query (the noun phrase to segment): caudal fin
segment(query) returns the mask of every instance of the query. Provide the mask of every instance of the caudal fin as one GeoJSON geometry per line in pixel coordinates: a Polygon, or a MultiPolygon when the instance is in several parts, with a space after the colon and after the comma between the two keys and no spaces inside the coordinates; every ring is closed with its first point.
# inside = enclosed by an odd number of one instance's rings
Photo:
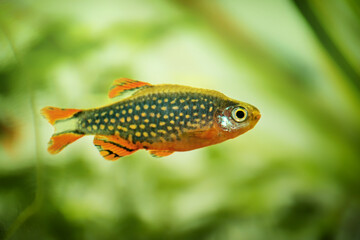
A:
{"type": "Polygon", "coordinates": [[[52,154],[56,154],[58,153],[64,148],[71,143],[84,136],[83,134],[71,133],[73,132],[69,133],[66,133],[54,134],[51,138],[49,142],[48,151],[52,154]]]}
{"type": "Polygon", "coordinates": [[[78,109],[65,109],[53,107],[46,107],[41,110],[41,114],[55,127],[55,132],[52,136],[49,142],[48,150],[51,154],[55,154],[59,152],[69,144],[84,136],[84,134],[80,133],[76,130],[76,125],[72,124],[71,120],[76,119],[75,113],[76,114],[82,111],[78,109]]]}
{"type": "Polygon", "coordinates": [[[54,125],[56,122],[56,121],[68,119],[73,117],[76,113],[81,112],[81,110],[77,109],[67,109],[52,107],[46,107],[42,109],[41,110],[41,114],[48,120],[50,124],[54,125]]]}

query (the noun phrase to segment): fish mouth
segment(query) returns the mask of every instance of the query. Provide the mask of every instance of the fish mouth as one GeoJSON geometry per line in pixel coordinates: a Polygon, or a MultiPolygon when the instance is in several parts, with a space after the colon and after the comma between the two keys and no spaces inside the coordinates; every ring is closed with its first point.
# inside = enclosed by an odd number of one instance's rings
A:
{"type": "Polygon", "coordinates": [[[256,108],[254,108],[253,115],[253,120],[257,122],[260,120],[261,116],[260,111],[256,108]]]}

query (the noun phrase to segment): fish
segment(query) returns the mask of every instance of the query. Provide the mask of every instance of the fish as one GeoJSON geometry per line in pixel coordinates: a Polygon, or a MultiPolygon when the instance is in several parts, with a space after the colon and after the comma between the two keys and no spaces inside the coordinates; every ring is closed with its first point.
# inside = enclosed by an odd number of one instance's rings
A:
{"type": "Polygon", "coordinates": [[[149,83],[126,78],[121,78],[114,81],[107,96],[113,99],[120,98],[115,103],[97,108],[87,109],[70,109],[47,106],[42,109],[41,114],[56,128],[48,144],[48,151],[52,154],[57,154],[71,143],[86,135],[94,135],[93,142],[103,158],[110,160],[116,160],[122,157],[127,156],[141,149],[146,149],[153,157],[164,157],[176,152],[188,151],[220,143],[238,136],[253,128],[261,117],[260,111],[253,105],[232,99],[217,91],[180,85],[166,84],[153,85],[149,83]]]}

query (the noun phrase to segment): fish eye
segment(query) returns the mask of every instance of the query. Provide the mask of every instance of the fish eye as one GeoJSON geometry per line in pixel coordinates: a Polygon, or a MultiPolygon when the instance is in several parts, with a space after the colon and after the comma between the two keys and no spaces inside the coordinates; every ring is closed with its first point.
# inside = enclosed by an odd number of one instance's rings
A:
{"type": "Polygon", "coordinates": [[[246,110],[245,109],[241,107],[239,107],[235,108],[232,112],[232,117],[236,122],[240,122],[244,121],[247,117],[247,115],[248,115],[246,110]]]}

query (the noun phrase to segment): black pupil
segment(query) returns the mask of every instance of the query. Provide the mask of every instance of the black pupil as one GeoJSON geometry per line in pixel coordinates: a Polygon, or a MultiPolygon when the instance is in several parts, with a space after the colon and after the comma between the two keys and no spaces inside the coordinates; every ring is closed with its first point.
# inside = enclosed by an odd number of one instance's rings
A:
{"type": "Polygon", "coordinates": [[[236,113],[236,117],[240,119],[244,118],[245,116],[245,114],[243,110],[238,110],[236,113]]]}

